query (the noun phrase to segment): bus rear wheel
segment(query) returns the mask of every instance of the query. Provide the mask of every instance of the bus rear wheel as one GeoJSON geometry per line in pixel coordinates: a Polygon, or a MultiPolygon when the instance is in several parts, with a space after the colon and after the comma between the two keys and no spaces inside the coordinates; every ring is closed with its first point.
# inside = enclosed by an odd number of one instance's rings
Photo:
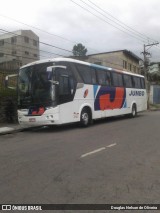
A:
{"type": "Polygon", "coordinates": [[[131,113],[131,117],[134,118],[137,116],[137,109],[136,104],[133,104],[131,113]]]}
{"type": "Polygon", "coordinates": [[[82,127],[86,127],[90,125],[92,123],[92,119],[91,112],[88,108],[83,108],[82,112],[81,113],[80,123],[82,127]]]}

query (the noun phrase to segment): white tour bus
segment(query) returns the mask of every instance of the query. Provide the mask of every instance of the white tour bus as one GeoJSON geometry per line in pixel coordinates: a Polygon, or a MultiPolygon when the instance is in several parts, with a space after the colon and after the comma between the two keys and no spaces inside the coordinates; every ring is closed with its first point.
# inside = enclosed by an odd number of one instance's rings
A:
{"type": "Polygon", "coordinates": [[[26,65],[20,69],[18,79],[18,117],[19,123],[23,126],[59,125],[74,122],[80,122],[82,126],[87,126],[92,123],[92,120],[106,117],[129,114],[133,117],[137,116],[137,112],[143,111],[147,109],[147,95],[146,93],[144,76],[126,72],[102,66],[67,58],[56,58],[54,59],[37,61],[26,65]]]}

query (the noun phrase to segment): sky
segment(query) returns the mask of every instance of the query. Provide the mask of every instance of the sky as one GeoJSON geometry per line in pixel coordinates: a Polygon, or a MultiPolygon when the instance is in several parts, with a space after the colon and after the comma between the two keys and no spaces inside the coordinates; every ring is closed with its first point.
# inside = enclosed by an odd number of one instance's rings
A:
{"type": "MultiPolygon", "coordinates": [[[[160,1],[158,0],[112,0],[47,0],[43,1],[37,0],[29,0],[25,1],[19,0],[0,0],[1,9],[0,10],[0,34],[5,32],[1,30],[11,31],[15,31],[20,29],[31,30],[39,36],[40,42],[44,42],[53,46],[56,46],[57,48],[40,44],[40,51],[41,58],[46,58],[57,57],[56,53],[63,56],[68,56],[72,55],[72,49],[75,44],[82,43],[88,50],[87,54],[92,54],[126,49],[136,54],[143,59],[143,51],[144,45],[160,42],[160,1]],[[48,53],[42,51],[44,51],[50,52],[48,53]]],[[[160,44],[146,48],[151,54],[150,61],[160,61],[160,44]]]]}

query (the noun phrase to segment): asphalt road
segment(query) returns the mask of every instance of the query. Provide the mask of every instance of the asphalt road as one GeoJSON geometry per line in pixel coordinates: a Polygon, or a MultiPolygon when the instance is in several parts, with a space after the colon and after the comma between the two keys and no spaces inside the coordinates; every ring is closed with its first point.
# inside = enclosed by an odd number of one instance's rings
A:
{"type": "Polygon", "coordinates": [[[148,203],[160,203],[160,112],[146,112],[133,119],[122,117],[103,120],[95,122],[95,124],[88,128],[81,128],[76,125],[72,125],[57,127],[52,129],[44,128],[0,136],[0,202],[3,203],[63,203],[99,203],[120,204],[127,203],[131,204],[148,203]]]}

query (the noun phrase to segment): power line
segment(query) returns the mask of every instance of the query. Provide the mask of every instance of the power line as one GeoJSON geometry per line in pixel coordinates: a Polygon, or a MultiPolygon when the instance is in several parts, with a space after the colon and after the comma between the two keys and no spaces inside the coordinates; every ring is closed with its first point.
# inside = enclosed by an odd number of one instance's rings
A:
{"type": "Polygon", "coordinates": [[[47,43],[43,42],[38,42],[47,46],[53,47],[64,51],[72,53],[72,51],[61,48],[47,43]]]}
{"type": "MultiPolygon", "coordinates": [[[[30,49],[37,50],[37,49],[26,46],[21,45],[17,44],[14,44],[4,41],[4,43],[16,46],[22,47],[28,49],[30,49]]],[[[66,56],[55,53],[42,50],[39,49],[40,52],[44,52],[45,53],[59,56],[64,57],[66,56]]],[[[39,56],[41,56],[40,54],[39,56]]],[[[6,49],[6,48],[5,47],[5,49],[6,49]]],[[[19,50],[18,49],[18,51],[19,51],[19,50]]]]}
{"type": "MultiPolygon", "coordinates": [[[[115,65],[121,66],[121,64],[112,63],[112,62],[105,60],[99,59],[95,57],[93,57],[91,58],[99,62],[103,62],[115,65]]],[[[0,53],[2,53],[6,55],[9,55],[15,57],[20,57],[30,59],[34,59],[36,58],[23,57],[22,55],[20,56],[16,54],[11,54],[4,52],[0,51],[0,53]]],[[[55,53],[50,52],[41,50],[38,50],[45,53],[57,55],[62,57],[66,57],[64,55],[60,55],[55,53]]],[[[26,49],[26,46],[19,45],[8,43],[10,42],[3,42],[11,45],[21,46],[19,47],[25,47],[26,49]]],[[[46,56],[44,56],[40,54],[37,56],[42,57],[49,58],[46,56]]],[[[5,48],[5,50],[9,50],[9,51],[12,49],[5,48]]],[[[18,50],[18,52],[24,53],[22,51],[18,50]]],[[[32,49],[33,48],[27,47],[28,49],[32,49]]]]}
{"type": "Polygon", "coordinates": [[[128,35],[137,39],[140,41],[142,42],[140,43],[144,43],[144,42],[133,35],[115,26],[109,22],[95,14],[91,12],[91,11],[84,7],[80,5],[72,0],[69,0],[72,2],[83,9],[84,10],[88,12],[102,21],[108,24],[117,29],[126,34],[128,34],[128,35]]]}
{"type": "MultiPolygon", "coordinates": [[[[124,29],[128,30],[127,28],[131,29],[128,31],[132,32],[132,30],[134,34],[139,34],[141,38],[142,38],[148,41],[149,40],[150,40],[154,43],[160,43],[155,40],[139,32],[125,24],[118,19],[113,16],[109,13],[101,8],[90,0],[88,0],[89,2],[97,8],[110,16],[114,19],[117,20],[124,29]],[[127,26],[125,28],[121,25],[127,26]]],[[[94,10],[96,11],[108,19],[112,21],[117,24],[118,24],[118,23],[111,19],[106,16],[105,16],[101,13],[96,10],[91,6],[82,0],[79,0],[82,2],[93,9],[94,10]]],[[[155,48],[160,49],[160,47],[158,46],[152,46],[155,48]]]]}
{"type": "Polygon", "coordinates": [[[35,29],[48,34],[59,38],[70,42],[75,44],[77,42],[74,42],[68,39],[58,35],[51,33],[48,32],[44,30],[34,26],[24,23],[20,21],[7,16],[0,14],[0,16],[14,21],[21,24],[25,25],[29,27],[31,27],[35,29]]]}
{"type": "MultiPolygon", "coordinates": [[[[127,25],[115,17],[105,10],[100,7],[96,4],[94,3],[90,0],[88,0],[89,2],[97,8],[102,11],[106,14],[113,18],[113,21],[111,18],[110,20],[116,23],[114,20],[118,21],[120,24],[121,27],[123,25],[129,29],[129,31],[133,31],[134,33],[138,34],[143,38],[147,39],[148,40],[155,41],[153,42],[157,41],[149,37],[144,34],[141,33],[127,25]]],[[[83,2],[85,1],[80,0],[83,2]]],[[[106,18],[108,18],[107,16],[106,18]]]]}
{"type": "MultiPolygon", "coordinates": [[[[132,33],[132,35],[129,33],[112,24],[98,16],[94,13],[93,13],[89,10],[88,9],[83,7],[83,6],[78,4],[72,0],[69,0],[80,7],[84,10],[85,10],[93,15],[102,21],[103,21],[117,29],[135,38],[141,42],[145,43],[145,41],[143,41],[139,38],[142,38],[148,41],[148,39],[149,39],[155,42],[155,43],[159,43],[158,42],[141,33],[140,33],[132,28],[131,28],[123,23],[121,22],[113,16],[111,16],[110,14],[108,14],[119,22],[122,24],[119,24],[115,21],[109,18],[105,15],[98,11],[97,9],[93,8],[93,7],[82,0],[79,0],[82,2],[90,8],[91,8],[98,13],[108,19],[113,22],[117,25],[128,31],[132,33]],[[138,39],[137,37],[138,35],[138,39]],[[125,26],[122,26],[123,25],[125,26]]],[[[89,2],[102,11],[106,13],[106,11],[105,11],[92,2],[93,1],[88,0],[89,2]]]]}
{"type": "MultiPolygon", "coordinates": [[[[18,51],[16,50],[15,49],[16,53],[9,53],[11,52],[11,49],[5,47],[5,50],[0,50],[0,53],[3,53],[5,55],[10,55],[10,56],[18,58],[18,57],[23,58],[35,60],[39,60],[38,56],[39,57],[41,57],[48,58],[46,56],[39,54],[38,53],[36,57],[34,56],[35,57],[23,56],[22,54],[25,54],[25,51],[19,50],[18,51]],[[17,52],[21,54],[21,55],[17,55],[17,52]]],[[[29,52],[28,53],[30,56],[29,52]]],[[[12,51],[14,52],[14,50],[12,51]]],[[[4,55],[3,57],[5,57],[4,55]]]]}
{"type": "MultiPolygon", "coordinates": [[[[38,42],[48,46],[56,48],[54,47],[58,48],[56,49],[64,50],[68,52],[72,52],[71,53],[73,52],[68,50],[52,45],[47,43],[42,42],[38,42]]],[[[121,64],[112,63],[112,62],[105,60],[101,60],[97,58],[93,58],[92,56],[92,59],[102,62],[104,62],[115,65],[121,66],[121,64]]],[[[17,36],[24,37],[26,36],[19,35],[13,32],[8,31],[3,29],[0,29],[1,31],[9,33],[17,36]]],[[[57,54],[55,54],[59,56],[66,57],[64,55],[57,54]]],[[[32,59],[34,58],[24,57],[22,58],[27,58],[32,59]]],[[[49,53],[54,54],[56,53],[47,52],[47,53],[51,54],[49,53]]],[[[39,56],[43,57],[47,57],[45,56],[39,55],[39,56]]],[[[19,56],[15,55],[18,57],[22,57],[23,56],[19,56]]],[[[31,40],[34,40],[32,39],[28,38],[31,40]]],[[[41,49],[40,51],[42,51],[41,49]]]]}
{"type": "MultiPolygon", "coordinates": [[[[12,45],[21,47],[34,50],[38,50],[35,48],[30,47],[17,44],[13,43],[10,43],[5,41],[3,42],[11,45],[12,45]]],[[[59,54],[55,53],[42,50],[39,49],[40,52],[42,52],[50,54],[59,56],[64,57],[66,56],[59,54]]],[[[22,36],[8,31],[6,31],[15,35],[22,36]]],[[[28,38],[31,40],[33,39],[28,38]]],[[[23,35],[22,37],[24,37],[23,35]]],[[[1,29],[0,28],[0,30],[1,30],[1,29]]],[[[40,54],[40,56],[41,56],[41,55],[40,54]]]]}
{"type": "MultiPolygon", "coordinates": [[[[59,54],[46,51],[37,49],[35,48],[25,46],[16,44],[14,43],[10,43],[5,41],[3,42],[11,45],[20,46],[21,47],[30,49],[39,51],[44,52],[50,54],[51,54],[54,55],[52,54],[59,56],[64,57],[64,55],[61,55],[59,54]]],[[[20,56],[13,54],[9,54],[2,52],[6,55],[10,55],[14,57],[20,57],[30,59],[34,59],[35,61],[35,58],[26,57],[20,56]]],[[[4,31],[8,33],[10,33],[17,36],[24,37],[26,36],[19,35],[15,33],[1,29],[0,30],[4,32],[4,31]]],[[[38,56],[42,57],[46,57],[46,58],[48,57],[38,54],[38,56]]],[[[29,38],[29,40],[32,40],[33,42],[34,39],[29,38]]],[[[22,52],[23,51],[18,50],[18,52],[22,52]]],[[[7,50],[6,46],[5,49],[6,50],[7,50]]],[[[8,50],[10,50],[9,48],[8,50]]]]}
{"type": "MultiPolygon", "coordinates": [[[[96,17],[102,21],[106,23],[119,30],[126,34],[128,34],[130,36],[135,38],[140,41],[139,44],[140,42],[143,43],[145,42],[140,39],[136,37],[138,36],[133,35],[133,31],[132,34],[129,33],[116,26],[105,20],[99,16],[95,14],[86,8],[81,5],[77,3],[72,0],[69,0],[72,2],[83,9],[84,10],[88,12],[96,17]]],[[[105,16],[103,14],[94,9],[96,11],[102,15],[105,16]]],[[[81,1],[85,4],[86,4],[84,1],[80,0],[81,1]]],[[[91,7],[90,4],[89,6],[91,7]]]]}
{"type": "MultiPolygon", "coordinates": [[[[22,58],[31,59],[33,60],[33,57],[29,57],[20,55],[15,55],[4,52],[0,52],[7,56],[18,57],[22,58]]],[[[44,57],[46,56],[41,56],[44,57]]]]}
{"type": "MultiPolygon", "coordinates": [[[[60,36],[56,34],[50,33],[44,30],[34,26],[24,23],[20,21],[4,15],[0,14],[0,16],[11,20],[15,22],[19,23],[32,28],[40,31],[44,33],[46,33],[52,36],[54,36],[66,41],[67,41],[73,44],[77,44],[78,42],[70,40],[70,39],[60,36]]],[[[96,51],[98,51],[90,47],[88,47],[86,48],[96,51]]]]}
{"type": "MultiPolygon", "coordinates": [[[[92,56],[92,59],[97,60],[101,62],[103,62],[111,64],[120,66],[120,64],[113,63],[106,60],[102,60],[94,57],[94,59],[92,56]]],[[[14,44],[13,42],[13,44],[8,42],[4,42],[12,45],[14,45],[27,48],[32,49],[32,48],[26,46],[14,44]]],[[[54,53],[41,50],[38,50],[44,52],[51,54],[53,54],[63,57],[64,57],[66,56],[54,53]]],[[[4,53],[4,54],[9,55],[15,57],[21,57],[30,59],[34,59],[33,58],[25,57],[16,55],[8,54],[4,53]]],[[[14,34],[12,35],[17,35],[21,37],[21,35],[18,35],[18,34],[7,31],[9,33],[14,34]]],[[[46,57],[46,58],[48,57],[39,54],[38,56],[42,57],[46,57]]],[[[35,50],[34,47],[33,49],[35,50]]],[[[24,37],[23,35],[22,37],[24,37]]],[[[6,47],[5,49],[7,49],[6,47]]]]}
{"type": "MultiPolygon", "coordinates": [[[[0,53],[4,54],[3,58],[4,57],[8,55],[12,56],[13,57],[18,58],[18,60],[20,60],[19,57],[22,58],[30,59],[35,60],[39,60],[38,56],[39,57],[42,56],[40,57],[45,57],[47,56],[39,55],[39,54],[35,57],[32,56],[28,57],[30,56],[17,55],[17,53],[10,53],[10,49],[9,48],[5,48],[5,52],[4,50],[0,50],[0,53]]],[[[18,50],[18,53],[23,54],[24,52],[20,50],[18,50]]]]}
{"type": "MultiPolygon", "coordinates": [[[[34,26],[24,23],[20,21],[4,15],[0,14],[0,16],[4,17],[5,18],[9,19],[18,23],[31,27],[37,30],[41,31],[50,35],[55,36],[59,38],[70,42],[75,44],[76,43],[78,42],[72,41],[64,37],[51,33],[48,32],[44,30],[34,26]]],[[[96,5],[94,6],[98,8],[102,11],[108,14],[116,20],[121,23],[125,26],[136,32],[136,33],[140,35],[145,36],[144,34],[140,33],[132,28],[128,26],[114,17],[114,16],[111,15],[101,8],[92,2],[93,1],[88,0],[91,4],[96,5]]],[[[133,37],[135,36],[131,35],[128,33],[119,29],[120,30],[125,33],[133,37]]],[[[146,36],[146,38],[154,41],[154,40],[146,36]]],[[[87,47],[90,49],[95,50],[95,49],[87,47]]],[[[84,9],[83,7],[77,4],[79,6],[84,9]]],[[[91,14],[95,16],[97,15],[93,14],[91,14]]],[[[76,4],[76,3],[72,1],[72,2],[76,4]]],[[[107,23],[109,24],[108,21],[107,23]]],[[[85,10],[87,10],[86,8],[85,10]]],[[[99,16],[98,18],[100,18],[99,16]]]]}
{"type": "MultiPolygon", "coordinates": [[[[57,49],[61,50],[72,53],[72,51],[59,47],[58,47],[54,45],[43,42],[38,41],[40,42],[38,43],[45,45],[56,48],[57,49]]],[[[14,35],[19,36],[24,38],[25,36],[20,35],[13,32],[8,31],[3,29],[0,29],[0,30],[14,35]]],[[[35,39],[28,38],[33,41],[35,39]]]]}
{"type": "MultiPolygon", "coordinates": [[[[128,31],[129,32],[130,32],[136,36],[140,37],[141,39],[145,39],[143,38],[145,37],[139,36],[134,32],[128,29],[121,24],[119,24],[115,21],[103,14],[93,7],[82,0],[79,0],[82,2],[86,5],[88,6],[101,15],[106,18],[110,21],[123,28],[123,29],[128,31]]],[[[118,28],[117,28],[117,29],[121,30],[118,28]]]]}

